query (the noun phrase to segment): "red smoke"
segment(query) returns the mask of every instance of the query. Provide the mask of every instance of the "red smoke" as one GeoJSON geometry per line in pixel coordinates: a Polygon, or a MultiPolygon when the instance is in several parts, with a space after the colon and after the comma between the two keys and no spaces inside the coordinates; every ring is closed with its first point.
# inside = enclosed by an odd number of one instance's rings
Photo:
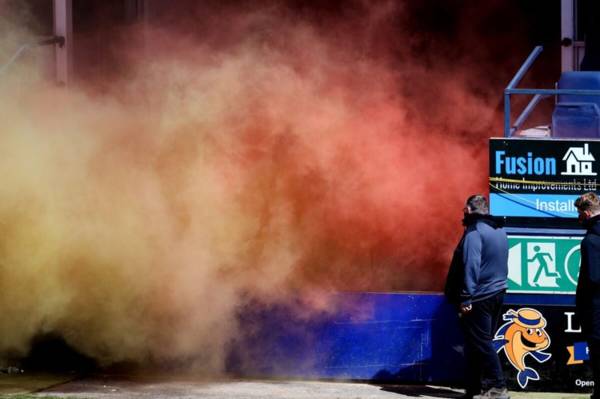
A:
{"type": "MultiPolygon", "coordinates": [[[[484,96],[487,86],[470,87],[472,73],[440,57],[437,65],[423,65],[411,48],[404,48],[388,38],[396,36],[400,44],[418,37],[396,25],[405,18],[403,6],[389,2],[373,7],[365,4],[321,9],[319,14],[299,3],[288,8],[271,6],[267,3],[261,8],[207,5],[171,7],[157,2],[150,12],[155,24],[138,32],[134,46],[130,37],[111,50],[114,59],[128,60],[115,78],[122,84],[123,69],[136,76],[144,62],[189,67],[187,78],[194,80],[193,68],[218,70],[223,63],[235,57],[243,63],[227,83],[242,95],[227,100],[229,109],[212,133],[226,136],[215,154],[224,177],[244,187],[231,187],[242,207],[261,221],[246,258],[241,258],[239,268],[260,269],[261,250],[286,233],[301,249],[288,282],[302,287],[305,281],[329,288],[364,290],[430,290],[440,289],[450,252],[460,232],[461,204],[469,194],[485,191],[487,137],[496,134],[496,98],[484,96]],[[265,59],[268,65],[252,65],[265,59]]],[[[162,107],[156,93],[170,93],[173,82],[168,67],[143,88],[150,103],[162,107]]],[[[173,158],[189,155],[188,138],[179,137],[181,148],[174,148],[173,158]]],[[[111,92],[119,96],[132,94],[112,85],[111,92]]],[[[93,82],[106,88],[106,74],[93,82]]]]}

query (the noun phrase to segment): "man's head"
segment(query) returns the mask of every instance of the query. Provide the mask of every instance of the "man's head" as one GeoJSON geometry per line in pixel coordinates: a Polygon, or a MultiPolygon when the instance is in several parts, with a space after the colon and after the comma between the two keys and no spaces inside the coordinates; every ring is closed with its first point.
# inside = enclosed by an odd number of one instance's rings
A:
{"type": "Polygon", "coordinates": [[[575,202],[575,207],[577,208],[580,220],[585,220],[597,215],[600,214],[600,199],[597,194],[593,192],[589,192],[580,196],[575,202]]]}
{"type": "Polygon", "coordinates": [[[489,214],[489,210],[488,205],[486,198],[482,195],[477,194],[469,197],[466,202],[464,210],[464,214],[478,214],[485,215],[489,214]]]}

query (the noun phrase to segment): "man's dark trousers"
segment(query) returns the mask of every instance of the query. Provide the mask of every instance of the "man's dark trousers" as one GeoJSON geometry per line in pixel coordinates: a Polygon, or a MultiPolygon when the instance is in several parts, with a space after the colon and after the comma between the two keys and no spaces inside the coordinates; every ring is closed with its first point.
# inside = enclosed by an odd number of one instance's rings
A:
{"type": "Polygon", "coordinates": [[[580,313],[579,315],[588,346],[588,350],[590,365],[592,369],[594,382],[594,392],[591,398],[594,399],[600,399],[600,386],[600,309],[593,309],[595,310],[580,313]]]}
{"type": "Polygon", "coordinates": [[[594,383],[594,392],[591,398],[594,399],[600,399],[600,395],[595,392],[599,392],[598,387],[600,383],[600,340],[595,338],[589,337],[587,342],[588,344],[589,353],[590,361],[593,373],[594,383]]]}
{"type": "Polygon", "coordinates": [[[504,290],[486,299],[472,303],[472,310],[460,317],[461,325],[465,340],[466,376],[466,393],[477,395],[481,389],[486,390],[495,387],[505,389],[506,385],[498,355],[494,349],[492,341],[500,318],[504,295],[504,290]]]}

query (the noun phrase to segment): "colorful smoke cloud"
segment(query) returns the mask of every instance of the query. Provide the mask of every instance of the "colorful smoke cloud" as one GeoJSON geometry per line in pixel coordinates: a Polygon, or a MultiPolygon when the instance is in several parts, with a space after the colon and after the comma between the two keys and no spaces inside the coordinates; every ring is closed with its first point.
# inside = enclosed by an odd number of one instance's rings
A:
{"type": "MultiPolygon", "coordinates": [[[[20,62],[0,80],[0,234],[0,353],[26,354],[35,335],[57,333],[71,346],[103,363],[193,359],[207,370],[221,370],[229,342],[238,335],[236,315],[252,297],[272,304],[303,296],[319,312],[329,308],[325,293],[337,290],[433,290],[441,288],[449,256],[459,234],[462,203],[467,195],[485,190],[486,136],[494,135],[495,99],[472,93],[463,70],[432,68],[386,55],[387,50],[373,45],[398,9],[389,5],[376,9],[364,5],[363,22],[324,27],[275,7],[242,13],[226,10],[204,27],[202,38],[162,26],[133,26],[114,51],[125,65],[116,74],[102,73],[64,88],[34,74],[41,67],[34,56],[20,62]]],[[[9,54],[15,41],[4,41],[1,54],[9,54]]]]}

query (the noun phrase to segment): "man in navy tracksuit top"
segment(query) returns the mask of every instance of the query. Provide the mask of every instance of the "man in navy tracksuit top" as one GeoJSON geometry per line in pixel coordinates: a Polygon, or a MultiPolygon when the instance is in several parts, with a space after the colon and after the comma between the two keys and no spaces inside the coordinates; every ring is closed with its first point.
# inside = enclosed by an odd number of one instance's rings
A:
{"type": "Polygon", "coordinates": [[[508,265],[508,242],[506,234],[502,228],[503,220],[490,215],[485,197],[477,194],[468,198],[464,210],[464,219],[465,231],[455,251],[449,272],[445,292],[449,300],[458,306],[461,327],[465,338],[466,380],[466,391],[465,398],[490,398],[509,399],[498,355],[492,343],[500,315],[507,283],[508,265]]]}
{"type": "Polygon", "coordinates": [[[590,397],[600,399],[599,389],[600,385],[600,199],[594,192],[585,193],[574,202],[578,212],[580,221],[587,230],[586,234],[580,245],[581,264],[576,292],[576,311],[588,344],[590,360],[594,381],[594,394],[590,397]]]}

